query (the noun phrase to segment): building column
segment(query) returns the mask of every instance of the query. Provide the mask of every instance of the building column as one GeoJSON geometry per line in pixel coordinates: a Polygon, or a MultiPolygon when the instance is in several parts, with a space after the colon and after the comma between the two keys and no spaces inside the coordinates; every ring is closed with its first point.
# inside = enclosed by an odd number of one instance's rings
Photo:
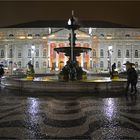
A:
{"type": "Polygon", "coordinates": [[[57,52],[56,53],[56,68],[58,68],[58,62],[59,56],[57,52]]]}
{"type": "Polygon", "coordinates": [[[8,56],[8,45],[5,45],[5,59],[7,62],[8,56]]]}
{"type": "Polygon", "coordinates": [[[48,51],[47,62],[47,66],[49,69],[50,65],[50,43],[48,43],[48,51]]]}
{"type": "Polygon", "coordinates": [[[84,65],[84,57],[83,59],[84,55],[82,52],[81,57],[81,67],[85,66],[84,65]]]}
{"type": "Polygon", "coordinates": [[[64,54],[64,65],[66,65],[67,59],[67,58],[64,54]]]}

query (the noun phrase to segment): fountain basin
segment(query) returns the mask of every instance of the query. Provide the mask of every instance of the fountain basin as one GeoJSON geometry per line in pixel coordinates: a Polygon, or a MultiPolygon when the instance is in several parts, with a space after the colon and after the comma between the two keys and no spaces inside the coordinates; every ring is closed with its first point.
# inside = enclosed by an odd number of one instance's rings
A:
{"type": "Polygon", "coordinates": [[[60,82],[56,79],[48,79],[40,81],[38,80],[33,81],[25,79],[20,79],[8,77],[5,77],[1,79],[1,83],[4,88],[13,89],[17,89],[21,91],[24,91],[38,93],[44,92],[45,93],[52,93],[50,92],[57,93],[62,93],[60,92],[67,93],[97,93],[101,92],[105,93],[109,93],[124,92],[126,85],[126,79],[118,79],[112,80],[108,78],[109,79],[102,79],[88,80],[74,81],[64,82],[60,82]]]}

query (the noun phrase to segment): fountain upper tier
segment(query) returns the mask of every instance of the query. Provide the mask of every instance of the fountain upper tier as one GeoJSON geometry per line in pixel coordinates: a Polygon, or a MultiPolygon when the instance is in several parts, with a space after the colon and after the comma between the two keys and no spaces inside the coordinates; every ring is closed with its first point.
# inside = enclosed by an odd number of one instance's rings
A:
{"type": "MultiPolygon", "coordinates": [[[[73,53],[75,54],[73,54],[76,58],[76,56],[80,56],[80,53],[86,53],[84,52],[89,53],[87,52],[91,51],[91,48],[78,47],[74,47],[73,49],[73,53]]],[[[71,47],[62,47],[60,48],[54,48],[54,50],[58,53],[62,52],[63,54],[64,52],[65,56],[70,56],[71,54],[71,47]]]]}
{"type": "Polygon", "coordinates": [[[70,44],[69,42],[70,46],[69,47],[65,47],[55,48],[54,50],[58,53],[64,53],[64,55],[70,57],[71,62],[72,61],[74,60],[74,61],[76,60],[76,56],[80,56],[80,53],[87,53],[92,50],[90,49],[92,48],[80,47],[76,47],[76,45],[75,41],[77,40],[76,35],[77,34],[73,32],[78,29],[79,27],[80,29],[80,26],[78,22],[76,17],[74,17],[74,11],[72,11],[72,17],[69,19],[68,24],[66,27],[68,30],[71,30],[71,33],[69,35],[69,40],[70,44]]]}

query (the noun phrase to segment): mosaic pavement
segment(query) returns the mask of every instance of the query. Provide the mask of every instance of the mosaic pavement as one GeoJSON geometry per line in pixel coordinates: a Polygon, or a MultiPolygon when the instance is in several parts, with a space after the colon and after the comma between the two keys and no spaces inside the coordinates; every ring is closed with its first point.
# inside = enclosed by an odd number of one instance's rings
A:
{"type": "Polygon", "coordinates": [[[33,140],[44,139],[51,140],[55,139],[64,140],[140,140],[140,94],[137,95],[137,97],[129,98],[127,101],[125,97],[108,98],[104,98],[92,96],[81,96],[69,97],[71,96],[64,97],[60,96],[50,97],[52,96],[31,97],[7,94],[5,91],[1,91],[0,98],[0,139],[4,140],[13,139],[26,139],[33,140]]]}

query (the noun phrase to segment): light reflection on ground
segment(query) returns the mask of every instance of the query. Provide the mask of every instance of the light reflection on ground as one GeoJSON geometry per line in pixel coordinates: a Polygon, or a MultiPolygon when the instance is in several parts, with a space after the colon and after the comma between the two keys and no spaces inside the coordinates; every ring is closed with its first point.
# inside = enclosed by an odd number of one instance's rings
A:
{"type": "Polygon", "coordinates": [[[138,92],[137,98],[134,105],[130,97],[128,102],[124,96],[112,97],[103,97],[91,95],[80,95],[76,94],[72,96],[69,95],[65,96],[64,95],[58,96],[57,94],[54,96],[39,96],[35,97],[31,96],[12,95],[12,91],[6,92],[1,90],[0,95],[0,139],[36,139],[61,139],[66,140],[81,139],[86,140],[90,139],[99,140],[116,140],[120,139],[124,140],[131,139],[140,139],[140,128],[139,124],[140,120],[139,116],[140,108],[140,98],[138,92]]]}
{"type": "Polygon", "coordinates": [[[104,105],[103,108],[105,117],[110,121],[114,119],[113,118],[117,117],[116,116],[116,106],[114,98],[107,98],[102,101],[104,101],[104,105]]]}
{"type": "Polygon", "coordinates": [[[27,98],[28,110],[29,113],[33,116],[34,116],[34,114],[38,113],[39,109],[39,103],[40,103],[39,99],[35,98],[27,98]]]}

